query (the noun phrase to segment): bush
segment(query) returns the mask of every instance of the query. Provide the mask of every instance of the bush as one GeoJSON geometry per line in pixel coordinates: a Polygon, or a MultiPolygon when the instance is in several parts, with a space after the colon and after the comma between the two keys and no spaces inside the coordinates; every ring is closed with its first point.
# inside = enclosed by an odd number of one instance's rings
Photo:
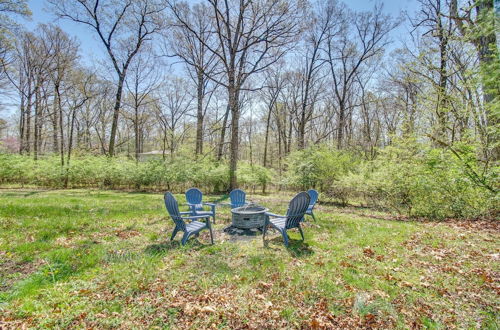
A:
{"type": "Polygon", "coordinates": [[[343,179],[340,184],[348,190],[355,192],[356,196],[361,196],[368,204],[385,207],[405,215],[440,219],[448,217],[458,217],[471,218],[486,215],[497,206],[496,195],[472,178],[470,170],[480,165],[471,162],[474,157],[468,156],[468,166],[464,164],[464,157],[461,161],[449,151],[442,149],[436,149],[424,144],[408,141],[384,149],[378,157],[373,161],[363,164],[357,173],[352,173],[343,179]]]}
{"type": "MultiPolygon", "coordinates": [[[[469,145],[453,145],[455,153],[445,149],[436,149],[426,144],[407,140],[398,141],[380,151],[376,159],[369,161],[363,161],[352,153],[330,149],[325,146],[315,146],[291,153],[286,160],[287,170],[281,181],[291,190],[315,188],[321,191],[324,197],[331,197],[345,204],[357,202],[390,210],[413,217],[441,218],[452,217],[473,218],[490,214],[499,208],[498,189],[498,167],[484,170],[484,164],[477,160],[475,149],[469,145]]],[[[102,156],[74,156],[69,167],[61,167],[59,157],[50,156],[34,161],[30,157],[10,154],[0,154],[0,183],[27,184],[53,188],[68,187],[118,188],[181,191],[195,185],[206,192],[223,192],[229,184],[228,164],[208,158],[196,160],[186,157],[164,160],[158,159],[137,163],[133,160],[122,157],[110,158],[102,156]]],[[[273,181],[276,175],[273,170],[241,161],[239,165],[237,175],[240,184],[254,191],[259,187],[264,191],[273,181]]]]}
{"type": "Polygon", "coordinates": [[[355,156],[347,152],[329,148],[325,146],[314,146],[303,150],[293,152],[288,156],[287,161],[288,169],[284,183],[292,187],[304,190],[311,188],[315,188],[323,191],[327,191],[334,187],[338,181],[349,172],[356,168],[359,161],[355,156]]]}
{"type": "Polygon", "coordinates": [[[262,166],[254,164],[250,164],[245,162],[241,162],[238,169],[237,173],[238,181],[241,184],[251,188],[255,192],[257,186],[261,186],[264,193],[266,188],[272,181],[274,175],[273,171],[262,166]]]}
{"type": "MultiPolygon", "coordinates": [[[[103,156],[75,156],[71,161],[70,166],[61,167],[60,158],[56,156],[43,157],[36,161],[29,157],[12,154],[0,154],[0,183],[23,184],[30,184],[44,187],[57,188],[65,187],[66,181],[71,188],[86,187],[110,189],[120,188],[183,191],[191,186],[199,187],[205,191],[216,192],[224,191],[227,187],[229,182],[228,167],[226,163],[207,158],[200,160],[195,160],[184,157],[175,159],[156,159],[138,163],[134,160],[123,157],[110,158],[103,156]]],[[[271,171],[260,166],[248,167],[247,163],[241,162],[241,167],[238,171],[242,179],[241,183],[250,186],[262,186],[267,184],[272,180],[271,171]]]]}

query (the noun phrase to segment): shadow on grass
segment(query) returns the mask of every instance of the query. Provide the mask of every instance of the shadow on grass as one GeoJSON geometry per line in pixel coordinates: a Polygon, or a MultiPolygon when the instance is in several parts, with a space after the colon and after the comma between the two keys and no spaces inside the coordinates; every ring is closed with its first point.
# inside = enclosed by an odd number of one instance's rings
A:
{"type": "Polygon", "coordinates": [[[171,241],[173,242],[168,242],[156,244],[152,244],[146,247],[144,251],[146,254],[154,256],[157,255],[162,255],[167,253],[168,251],[180,248],[181,246],[180,242],[176,241],[171,241]]]}
{"type": "MultiPolygon", "coordinates": [[[[298,258],[303,258],[311,256],[315,253],[313,249],[309,246],[309,244],[299,239],[295,239],[289,238],[289,245],[286,251],[292,256],[298,258]]],[[[283,238],[281,236],[270,239],[266,239],[264,246],[269,249],[277,251],[280,248],[276,247],[271,247],[270,244],[277,246],[284,246],[283,238]]]]}
{"type": "Polygon", "coordinates": [[[221,196],[212,202],[217,204],[225,201],[229,199],[229,195],[227,194],[225,194],[221,196]]]}
{"type": "Polygon", "coordinates": [[[164,255],[173,250],[180,250],[184,249],[189,250],[200,250],[205,248],[211,246],[211,244],[204,244],[199,241],[198,238],[192,238],[183,246],[180,241],[176,240],[156,244],[152,244],[146,247],[144,251],[146,255],[147,254],[153,256],[164,255]]]}
{"type": "Polygon", "coordinates": [[[24,193],[23,192],[23,197],[28,197],[42,193],[50,191],[48,190],[35,190],[37,191],[32,191],[24,193]]]}
{"type": "Polygon", "coordinates": [[[294,257],[300,258],[312,256],[315,252],[314,251],[309,245],[309,244],[304,242],[300,240],[296,240],[291,239],[289,242],[288,252],[294,257]]]}

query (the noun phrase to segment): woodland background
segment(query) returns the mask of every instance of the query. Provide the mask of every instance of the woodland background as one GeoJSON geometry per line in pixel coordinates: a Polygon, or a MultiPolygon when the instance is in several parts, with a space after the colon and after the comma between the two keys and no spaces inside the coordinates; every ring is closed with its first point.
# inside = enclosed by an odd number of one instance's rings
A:
{"type": "Polygon", "coordinates": [[[238,186],[261,192],[315,188],[337,203],[377,207],[412,217],[444,218],[451,217],[476,218],[498,215],[498,117],[500,106],[500,65],[498,49],[498,13],[492,0],[419,0],[419,10],[393,17],[384,13],[382,3],[368,3],[365,11],[354,11],[340,1],[260,0],[183,2],[171,0],[112,0],[108,1],[46,0],[46,7],[55,17],[86,27],[106,53],[105,61],[90,64],[82,60],[80,42],[53,23],[30,30],[23,26],[23,17],[31,16],[27,0],[0,0],[0,93],[5,107],[0,113],[0,182],[4,185],[179,191],[197,185],[207,192],[223,192],[238,186]],[[395,47],[391,32],[403,22],[411,27],[403,43],[395,47]],[[161,151],[155,159],[139,162],[141,152],[161,151]],[[15,118],[9,112],[8,103],[15,103],[15,118]]]}

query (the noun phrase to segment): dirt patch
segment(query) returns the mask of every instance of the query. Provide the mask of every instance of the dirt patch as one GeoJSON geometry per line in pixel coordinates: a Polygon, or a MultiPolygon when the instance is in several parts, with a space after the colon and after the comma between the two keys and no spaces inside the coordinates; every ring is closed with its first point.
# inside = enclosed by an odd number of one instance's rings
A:
{"type": "Polygon", "coordinates": [[[14,257],[7,252],[3,251],[0,251],[0,260],[4,260],[0,264],[0,278],[2,279],[0,282],[0,291],[6,291],[10,289],[14,283],[26,278],[37,270],[42,263],[42,261],[34,262],[24,262],[16,261],[14,257]]]}
{"type": "Polygon", "coordinates": [[[119,230],[115,232],[115,234],[116,236],[122,239],[129,239],[129,238],[141,235],[141,234],[139,231],[135,230],[119,230]]]}

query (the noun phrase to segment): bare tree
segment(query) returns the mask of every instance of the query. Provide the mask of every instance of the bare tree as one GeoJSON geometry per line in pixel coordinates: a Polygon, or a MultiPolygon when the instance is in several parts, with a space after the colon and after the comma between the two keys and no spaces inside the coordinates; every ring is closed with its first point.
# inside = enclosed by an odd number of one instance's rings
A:
{"type": "Polygon", "coordinates": [[[298,31],[296,18],[298,12],[297,4],[291,1],[275,0],[268,1],[262,0],[248,0],[230,1],[209,0],[209,5],[211,9],[213,31],[216,35],[217,41],[216,48],[206,42],[190,21],[184,20],[178,5],[174,1],[169,2],[170,6],[178,23],[188,30],[214,54],[219,58],[222,66],[222,79],[212,75],[208,78],[215,80],[227,89],[229,108],[231,112],[231,141],[229,175],[230,179],[229,189],[234,189],[237,185],[236,171],[238,158],[239,145],[240,93],[249,77],[264,70],[282,57],[290,41],[297,36],[298,31]]]}
{"type": "Polygon", "coordinates": [[[447,113],[449,108],[448,83],[449,75],[448,71],[449,51],[449,43],[453,33],[453,26],[450,19],[447,19],[447,14],[442,0],[420,0],[420,9],[416,17],[412,22],[415,28],[424,28],[423,34],[426,37],[436,39],[439,56],[438,60],[439,64],[435,65],[432,60],[428,60],[431,71],[437,71],[438,81],[436,84],[436,115],[438,124],[435,128],[435,135],[439,140],[443,140],[447,129],[447,113]]]}
{"type": "Polygon", "coordinates": [[[155,100],[152,94],[159,88],[161,75],[161,71],[156,67],[157,59],[152,51],[148,49],[147,51],[141,53],[134,61],[131,67],[131,73],[126,81],[126,85],[128,96],[126,102],[132,113],[125,113],[125,115],[132,123],[134,128],[135,150],[135,157],[138,162],[139,157],[139,153],[143,152],[143,144],[144,127],[148,118],[151,113],[148,112],[155,100]]]}
{"type": "Polygon", "coordinates": [[[166,156],[167,147],[173,159],[174,154],[178,147],[179,143],[184,137],[186,131],[184,130],[178,134],[178,129],[186,115],[190,111],[193,99],[188,90],[186,82],[179,78],[172,79],[165,84],[157,111],[157,117],[159,121],[162,133],[163,153],[164,160],[166,156]]]}
{"type": "Polygon", "coordinates": [[[54,103],[52,115],[53,121],[53,149],[55,153],[60,152],[61,165],[64,166],[64,152],[65,148],[64,131],[64,117],[62,103],[62,92],[63,84],[73,68],[76,64],[79,47],[77,41],[69,36],[58,27],[51,25],[40,25],[41,37],[41,41],[44,48],[45,55],[51,58],[50,66],[47,68],[50,79],[53,85],[54,93],[54,103]]]}
{"type": "Polygon", "coordinates": [[[280,94],[284,86],[285,82],[284,76],[282,72],[279,68],[273,69],[270,68],[266,74],[266,87],[261,91],[267,111],[266,112],[265,135],[264,142],[263,161],[262,165],[265,167],[267,166],[268,156],[268,152],[269,136],[271,121],[273,110],[277,107],[277,103],[279,99],[280,94]]]}
{"type": "Polygon", "coordinates": [[[153,35],[158,32],[163,26],[162,12],[165,8],[159,0],[115,0],[104,3],[99,0],[48,0],[57,16],[66,19],[88,26],[95,31],[106,50],[117,76],[117,88],[108,151],[109,155],[113,156],[115,152],[115,145],[123,88],[129,66],[143,45],[152,39],[153,35]]]}
{"type": "Polygon", "coordinates": [[[203,142],[204,120],[209,102],[205,102],[207,95],[212,94],[217,84],[212,88],[209,87],[210,83],[214,81],[207,77],[214,77],[216,67],[218,63],[218,58],[214,52],[210,52],[207,46],[208,44],[214,51],[217,47],[215,44],[215,35],[212,29],[212,21],[206,13],[210,10],[207,5],[200,3],[190,8],[187,4],[177,5],[177,13],[184,22],[190,22],[191,28],[196,31],[196,36],[182,24],[173,24],[168,37],[168,51],[173,52],[173,55],[181,59],[186,65],[188,73],[196,88],[197,96],[197,109],[196,116],[197,120],[195,153],[198,155],[203,153],[203,142]]]}
{"type": "MultiPolygon", "coordinates": [[[[97,92],[91,88],[96,86],[92,83],[95,78],[95,74],[74,68],[73,74],[71,76],[71,82],[66,93],[68,108],[68,143],[67,147],[66,170],[64,182],[64,186],[68,188],[69,174],[69,169],[74,142],[74,133],[77,114],[81,109],[97,92]]],[[[64,158],[61,163],[64,167],[64,158]]],[[[63,157],[63,153],[61,151],[61,157],[63,157]]]]}
{"type": "Polygon", "coordinates": [[[338,7],[338,15],[336,16],[340,23],[334,26],[328,35],[328,42],[325,50],[326,58],[333,81],[333,91],[336,98],[338,109],[337,142],[337,148],[342,148],[344,144],[344,134],[348,123],[347,118],[349,95],[354,85],[356,76],[366,63],[372,58],[383,53],[385,48],[389,42],[388,37],[389,32],[395,28],[398,24],[390,17],[382,13],[382,6],[376,6],[372,12],[355,13],[350,11],[344,6],[338,7]]]}
{"type": "Polygon", "coordinates": [[[31,12],[28,7],[27,0],[0,0],[0,85],[0,93],[3,93],[6,87],[6,83],[9,79],[6,75],[6,71],[14,62],[14,57],[11,56],[15,46],[15,36],[19,29],[19,24],[11,16],[25,17],[26,18],[31,16],[31,12]]]}
{"type": "Polygon", "coordinates": [[[488,128],[486,138],[484,151],[488,154],[487,157],[491,157],[496,160],[500,157],[500,149],[497,142],[499,131],[497,128],[499,123],[498,108],[498,96],[500,93],[500,86],[499,79],[490,76],[492,72],[498,72],[499,55],[498,40],[498,7],[495,7],[495,0],[486,0],[464,1],[463,6],[459,6],[459,0],[451,0],[450,5],[450,14],[465,40],[471,42],[476,49],[478,59],[480,63],[483,101],[485,106],[487,123],[488,128]],[[492,150],[489,152],[490,146],[492,146],[492,150]]]}
{"type": "Polygon", "coordinates": [[[302,69],[301,72],[302,76],[301,97],[301,106],[296,116],[297,120],[298,140],[298,149],[305,149],[305,136],[307,123],[312,119],[317,93],[320,82],[325,77],[321,77],[321,68],[324,63],[320,57],[321,53],[321,48],[327,38],[333,38],[333,32],[337,23],[335,16],[338,11],[338,3],[334,0],[328,0],[316,3],[308,17],[307,26],[304,36],[302,48],[304,52],[301,62],[302,69]]]}
{"type": "MultiPolygon", "coordinates": [[[[498,60],[499,52],[498,54],[497,36],[494,22],[498,22],[498,13],[495,12],[494,0],[484,0],[468,1],[460,8],[458,0],[451,0],[450,5],[450,14],[461,32],[476,48],[480,63],[487,66],[492,63],[498,60]]],[[[487,81],[484,87],[484,99],[485,103],[491,103],[496,96],[489,87],[487,81]]],[[[492,120],[491,124],[494,125],[496,121],[492,120]]]]}

